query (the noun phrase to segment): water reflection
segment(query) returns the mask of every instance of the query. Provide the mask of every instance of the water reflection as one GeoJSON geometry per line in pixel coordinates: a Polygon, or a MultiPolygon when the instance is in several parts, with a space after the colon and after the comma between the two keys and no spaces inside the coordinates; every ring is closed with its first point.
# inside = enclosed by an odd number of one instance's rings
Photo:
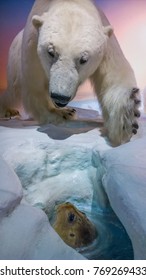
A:
{"type": "Polygon", "coordinates": [[[88,208],[84,208],[80,207],[80,210],[85,212],[88,217],[95,225],[97,229],[99,234],[97,238],[92,244],[87,247],[82,248],[78,249],[78,252],[85,256],[87,258],[93,260],[91,259],[110,260],[130,260],[134,259],[133,250],[131,242],[125,229],[111,208],[110,208],[106,211],[98,210],[95,206],[93,209],[92,213],[93,214],[89,213],[88,208]]]}

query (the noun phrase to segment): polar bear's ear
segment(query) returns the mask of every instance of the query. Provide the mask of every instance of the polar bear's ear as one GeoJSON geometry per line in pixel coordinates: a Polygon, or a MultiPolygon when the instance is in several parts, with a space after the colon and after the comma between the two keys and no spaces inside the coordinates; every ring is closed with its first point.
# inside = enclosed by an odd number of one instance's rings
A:
{"type": "Polygon", "coordinates": [[[113,30],[112,26],[109,25],[109,26],[104,27],[104,31],[105,35],[107,35],[109,37],[113,34],[113,30]]]}
{"type": "Polygon", "coordinates": [[[32,18],[32,23],[34,26],[34,27],[38,29],[38,28],[42,26],[43,22],[42,18],[40,16],[36,15],[35,14],[32,18]]]}

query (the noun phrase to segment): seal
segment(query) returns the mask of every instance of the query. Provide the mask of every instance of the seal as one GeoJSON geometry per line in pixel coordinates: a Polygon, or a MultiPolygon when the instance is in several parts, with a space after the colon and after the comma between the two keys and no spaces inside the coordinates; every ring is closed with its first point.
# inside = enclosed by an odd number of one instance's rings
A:
{"type": "Polygon", "coordinates": [[[69,202],[64,203],[60,204],[56,207],[55,219],[55,222],[53,223],[53,227],[57,233],[58,233],[65,243],[74,248],[78,248],[89,245],[97,236],[97,231],[94,225],[87,217],[84,213],[78,210],[74,205],[69,202]]]}

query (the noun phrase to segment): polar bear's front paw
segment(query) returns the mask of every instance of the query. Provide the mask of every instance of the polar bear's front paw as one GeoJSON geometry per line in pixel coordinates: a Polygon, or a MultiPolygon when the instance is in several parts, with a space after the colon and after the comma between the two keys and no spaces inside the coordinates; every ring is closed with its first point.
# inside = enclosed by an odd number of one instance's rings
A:
{"type": "Polygon", "coordinates": [[[76,110],[74,109],[64,109],[66,110],[62,111],[62,115],[65,120],[70,119],[75,119],[76,114],[76,110]]]}
{"type": "Polygon", "coordinates": [[[5,114],[4,112],[4,117],[7,118],[11,119],[11,118],[16,116],[20,116],[19,111],[14,109],[6,109],[5,114]]]}
{"type": "Polygon", "coordinates": [[[140,117],[140,111],[138,110],[139,104],[140,106],[141,101],[138,97],[137,94],[139,93],[139,89],[137,88],[133,88],[131,94],[131,96],[130,97],[133,102],[133,107],[134,117],[132,125],[132,133],[135,134],[136,134],[139,127],[139,126],[136,119],[140,117]]]}
{"type": "Polygon", "coordinates": [[[64,108],[66,109],[61,109],[57,110],[57,114],[65,120],[72,120],[76,119],[76,110],[72,108],[64,108]]]}
{"type": "Polygon", "coordinates": [[[111,107],[108,116],[110,116],[106,119],[105,117],[105,132],[113,146],[117,146],[127,142],[130,141],[131,138],[133,134],[136,134],[139,127],[137,120],[140,116],[139,106],[141,101],[140,102],[139,95],[139,89],[137,88],[133,88],[128,94],[120,95],[113,104],[112,110],[111,112],[111,107]]]}
{"type": "Polygon", "coordinates": [[[140,117],[140,113],[139,109],[138,109],[141,102],[139,98],[139,89],[137,88],[133,88],[130,93],[130,98],[127,99],[127,104],[125,108],[125,110],[123,110],[123,134],[121,143],[125,143],[125,142],[129,141],[132,136],[132,134],[137,134],[137,131],[139,127],[137,119],[140,117]]]}
{"type": "Polygon", "coordinates": [[[54,108],[49,108],[49,110],[45,113],[47,114],[41,114],[38,118],[36,115],[36,118],[40,124],[50,123],[55,124],[55,125],[63,122],[63,123],[68,120],[73,120],[77,119],[76,114],[76,110],[72,108],[56,108],[52,107],[54,108]]]}
{"type": "MultiPolygon", "coordinates": [[[[54,123],[59,123],[69,120],[73,120],[77,119],[76,112],[76,110],[72,108],[51,108],[50,113],[52,114],[48,116],[47,121],[48,123],[48,121],[54,123]]],[[[46,121],[46,120],[44,121],[44,120],[43,118],[43,122],[47,122],[46,121]]]]}

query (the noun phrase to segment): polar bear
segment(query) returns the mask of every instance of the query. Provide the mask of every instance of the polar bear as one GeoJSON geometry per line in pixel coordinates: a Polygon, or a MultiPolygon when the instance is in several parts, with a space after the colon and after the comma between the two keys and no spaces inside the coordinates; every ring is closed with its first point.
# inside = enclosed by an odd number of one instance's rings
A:
{"type": "Polygon", "coordinates": [[[8,88],[5,94],[1,96],[0,105],[0,116],[12,115],[16,113],[16,109],[22,104],[27,112],[40,123],[45,123],[49,122],[56,123],[66,120],[75,118],[75,109],[64,108],[75,96],[78,88],[88,77],[91,81],[102,110],[105,131],[112,145],[119,145],[130,140],[132,134],[137,132],[138,126],[136,119],[140,114],[138,108],[139,101],[137,85],[133,71],[123,54],[117,41],[113,33],[113,30],[105,16],[96,6],[91,0],[36,0],[29,15],[25,28],[15,38],[10,48],[8,62],[8,88]]]}

